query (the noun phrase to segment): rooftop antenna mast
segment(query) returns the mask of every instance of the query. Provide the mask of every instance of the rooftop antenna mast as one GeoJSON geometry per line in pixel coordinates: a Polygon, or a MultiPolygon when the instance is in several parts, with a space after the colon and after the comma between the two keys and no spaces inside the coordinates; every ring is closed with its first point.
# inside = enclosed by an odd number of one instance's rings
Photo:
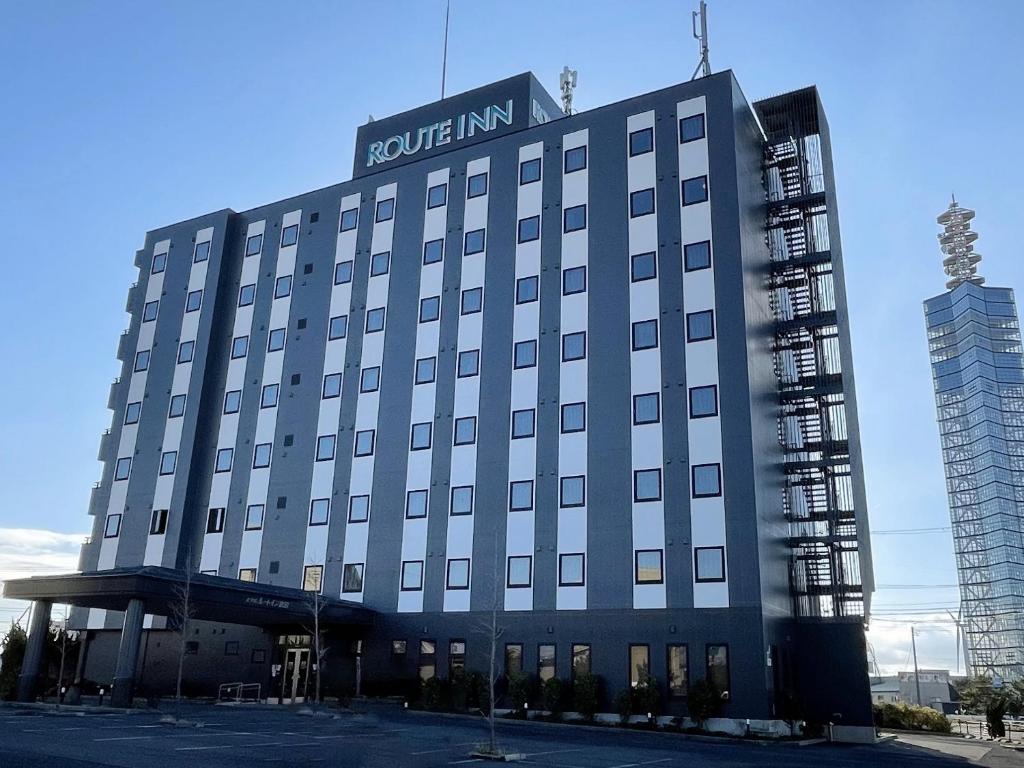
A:
{"type": "Polygon", "coordinates": [[[711,75],[709,56],[707,21],[707,8],[705,0],[700,0],[699,10],[692,12],[692,33],[694,38],[698,40],[700,44],[701,58],[692,76],[691,81],[697,78],[699,72],[701,77],[706,77],[711,75]]]}
{"type": "Polygon", "coordinates": [[[573,112],[572,108],[573,92],[577,84],[577,70],[570,70],[566,65],[560,75],[560,86],[563,112],[567,115],[571,115],[573,112]]]}
{"type": "Polygon", "coordinates": [[[448,37],[450,10],[450,0],[446,1],[446,9],[443,52],[442,77],[441,88],[441,99],[445,99],[446,83],[447,50],[448,44],[448,37]]]}

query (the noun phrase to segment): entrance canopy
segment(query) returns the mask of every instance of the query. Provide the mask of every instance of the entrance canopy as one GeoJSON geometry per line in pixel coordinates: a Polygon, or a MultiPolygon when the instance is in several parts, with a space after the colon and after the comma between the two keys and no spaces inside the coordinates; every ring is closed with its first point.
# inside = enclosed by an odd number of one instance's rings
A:
{"type": "MultiPolygon", "coordinates": [[[[181,601],[181,591],[186,584],[185,572],[151,565],[94,572],[24,578],[5,582],[3,595],[7,598],[70,604],[81,607],[126,611],[130,600],[142,601],[146,613],[167,616],[173,613],[172,606],[181,601]]],[[[311,593],[298,589],[250,582],[210,575],[192,574],[189,601],[195,619],[264,627],[291,626],[309,623],[312,617],[311,593]]],[[[370,627],[373,623],[375,611],[357,603],[326,597],[319,597],[320,624],[370,627]]]]}

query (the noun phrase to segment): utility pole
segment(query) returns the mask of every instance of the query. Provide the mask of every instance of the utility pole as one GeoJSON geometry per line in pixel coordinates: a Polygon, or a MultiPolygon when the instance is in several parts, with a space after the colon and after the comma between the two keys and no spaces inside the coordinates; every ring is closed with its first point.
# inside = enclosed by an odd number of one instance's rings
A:
{"type": "Polygon", "coordinates": [[[914,624],[911,627],[912,649],[914,668],[914,674],[916,693],[917,705],[921,707],[921,699],[920,684],[916,651],[915,630],[914,624]]]}

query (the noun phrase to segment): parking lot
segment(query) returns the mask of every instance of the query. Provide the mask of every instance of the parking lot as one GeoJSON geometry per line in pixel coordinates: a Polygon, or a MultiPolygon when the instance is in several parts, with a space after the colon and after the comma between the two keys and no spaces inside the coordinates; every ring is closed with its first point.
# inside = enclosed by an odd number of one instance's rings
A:
{"type": "MultiPolygon", "coordinates": [[[[187,708],[182,716],[203,726],[179,727],[160,723],[160,713],[76,715],[0,708],[0,768],[94,768],[98,766],[143,766],[147,768],[192,768],[265,765],[412,768],[483,763],[470,757],[473,746],[487,739],[486,721],[385,709],[327,717],[311,717],[282,707],[240,708],[206,706],[187,708]]],[[[871,746],[768,744],[689,738],[672,735],[533,724],[503,723],[498,726],[501,746],[524,755],[520,764],[548,768],[673,768],[685,766],[849,766],[969,766],[968,760],[897,742],[871,746]]],[[[976,765],[1013,765],[986,758],[976,765]]]]}

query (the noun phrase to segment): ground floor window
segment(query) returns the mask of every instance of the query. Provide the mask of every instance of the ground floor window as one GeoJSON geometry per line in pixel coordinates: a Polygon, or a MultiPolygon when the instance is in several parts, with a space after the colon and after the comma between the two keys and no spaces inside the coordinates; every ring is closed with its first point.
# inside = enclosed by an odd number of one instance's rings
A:
{"type": "Polygon", "coordinates": [[[687,696],[688,682],[688,670],[687,649],[686,645],[669,645],[667,649],[667,679],[669,696],[680,698],[687,696]]]}
{"type": "Polygon", "coordinates": [[[420,641],[418,670],[420,679],[424,681],[428,680],[436,676],[436,641],[432,640],[424,639],[420,641]]]}
{"type": "Polygon", "coordinates": [[[523,671],[523,645],[516,643],[506,644],[505,651],[505,673],[508,677],[514,674],[521,674],[523,671]]]}
{"type": "Polygon", "coordinates": [[[730,674],[729,669],[728,646],[724,644],[711,644],[706,646],[706,662],[707,666],[706,675],[708,680],[713,683],[720,693],[728,693],[730,686],[730,674]]]}
{"type": "Polygon", "coordinates": [[[649,646],[640,644],[634,644],[629,646],[630,676],[630,686],[634,688],[638,686],[643,678],[649,674],[650,665],[649,646]]]}
{"type": "Polygon", "coordinates": [[[239,570],[239,580],[249,582],[256,582],[256,568],[243,568],[239,570]]]}
{"type": "Polygon", "coordinates": [[[572,649],[572,665],[571,672],[573,680],[580,675],[589,675],[591,671],[591,646],[588,644],[573,644],[572,649]]]}
{"type": "Polygon", "coordinates": [[[542,683],[556,676],[556,648],[554,644],[541,644],[538,649],[538,677],[542,683]]]}
{"type": "Polygon", "coordinates": [[[453,676],[456,670],[465,670],[466,654],[466,642],[463,640],[452,640],[449,644],[449,677],[453,676]]]}

